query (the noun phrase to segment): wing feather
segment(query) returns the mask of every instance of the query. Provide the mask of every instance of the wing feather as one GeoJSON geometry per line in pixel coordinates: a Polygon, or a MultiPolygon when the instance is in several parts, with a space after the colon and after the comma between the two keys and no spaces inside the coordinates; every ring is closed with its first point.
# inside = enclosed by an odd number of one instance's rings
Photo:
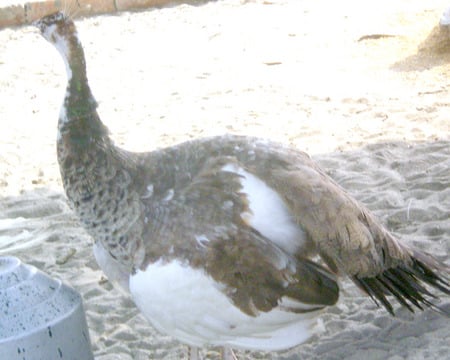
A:
{"type": "MultiPolygon", "coordinates": [[[[153,254],[152,246],[156,255],[165,244],[171,245],[165,256],[170,262],[171,258],[184,258],[195,268],[203,268],[215,281],[223,286],[223,291],[235,305],[248,315],[256,316],[260,312],[268,312],[281,305],[283,299],[287,297],[300,304],[297,309],[285,308],[286,311],[313,311],[335,303],[338,299],[339,291],[335,276],[322,266],[288,252],[266,237],[244,220],[242,214],[250,212],[248,197],[242,191],[242,175],[223,169],[226,164],[237,162],[236,158],[226,156],[210,158],[187,186],[179,191],[175,191],[172,199],[164,204],[164,211],[159,211],[166,218],[149,224],[148,236],[154,240],[147,243],[147,254],[153,254]],[[155,223],[159,224],[160,228],[154,229],[155,223]],[[168,220],[176,217],[176,222],[168,220]],[[158,243],[159,239],[163,239],[164,243],[158,243]],[[199,245],[198,238],[203,239],[199,245]]],[[[155,204],[155,210],[149,209],[149,217],[156,219],[159,205],[155,204]]],[[[148,263],[157,259],[157,257],[147,256],[147,262],[142,265],[144,269],[148,263]]]]}
{"type": "Polygon", "coordinates": [[[305,162],[291,169],[272,172],[272,186],[283,195],[285,200],[299,224],[307,233],[311,242],[315,245],[324,262],[331,268],[346,274],[366,293],[377,303],[383,305],[389,313],[394,314],[391,296],[408,309],[413,312],[415,308],[422,310],[426,307],[430,307],[438,311],[448,313],[433,302],[438,296],[429,291],[428,286],[446,294],[450,294],[449,277],[449,267],[422,251],[412,248],[394,237],[365,207],[350,196],[337,184],[312,163],[305,162]]]}

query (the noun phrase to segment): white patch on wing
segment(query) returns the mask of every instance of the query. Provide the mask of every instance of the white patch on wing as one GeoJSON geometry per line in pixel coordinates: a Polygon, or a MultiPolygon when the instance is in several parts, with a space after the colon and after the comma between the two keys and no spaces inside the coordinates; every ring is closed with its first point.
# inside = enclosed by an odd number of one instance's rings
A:
{"type": "Polygon", "coordinates": [[[201,247],[205,247],[209,241],[210,241],[206,235],[202,234],[203,235],[195,235],[195,238],[197,242],[201,247]]]}
{"type": "Polygon", "coordinates": [[[164,195],[164,197],[162,199],[163,202],[168,202],[173,199],[175,192],[174,194],[174,189],[169,189],[164,195]]]}
{"type": "Polygon", "coordinates": [[[142,196],[140,197],[143,199],[151,198],[153,196],[154,190],[154,186],[153,184],[149,184],[146,188],[146,193],[142,196]]]}
{"type": "Polygon", "coordinates": [[[250,212],[240,214],[243,220],[281,248],[291,254],[295,253],[304,244],[306,236],[303,230],[295,222],[286,205],[280,196],[262,180],[249,172],[233,164],[223,166],[223,170],[233,172],[239,174],[242,178],[242,192],[246,194],[249,204],[250,212]]]}
{"type": "Polygon", "coordinates": [[[281,308],[288,309],[298,310],[303,311],[308,310],[312,310],[322,307],[319,305],[302,303],[292,298],[288,297],[283,297],[279,305],[281,308]]]}
{"type": "Polygon", "coordinates": [[[228,346],[251,350],[277,351],[295,346],[305,341],[315,332],[317,311],[303,314],[292,313],[276,307],[268,313],[261,312],[256,317],[249,316],[239,310],[222,291],[224,287],[216,282],[201,269],[194,269],[177,260],[168,263],[161,261],[151,264],[144,270],[139,270],[134,274],[130,276],[129,286],[132,297],[140,310],[156,329],[192,346],[228,346]]]}

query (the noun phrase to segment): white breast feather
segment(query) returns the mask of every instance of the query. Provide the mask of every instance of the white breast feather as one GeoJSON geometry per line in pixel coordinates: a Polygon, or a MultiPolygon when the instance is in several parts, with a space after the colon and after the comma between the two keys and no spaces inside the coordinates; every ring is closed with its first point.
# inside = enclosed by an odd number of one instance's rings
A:
{"type": "Polygon", "coordinates": [[[259,178],[238,166],[229,164],[223,167],[223,170],[233,172],[239,174],[242,178],[242,192],[246,194],[249,204],[250,212],[241,215],[244,220],[263,235],[288,253],[292,254],[298,251],[301,246],[305,243],[306,236],[303,230],[295,222],[286,205],[278,193],[271,188],[263,181],[259,178]]]}
{"type": "Polygon", "coordinates": [[[200,269],[194,269],[175,260],[168,263],[160,261],[149,265],[144,271],[140,270],[130,277],[129,285],[132,296],[137,306],[156,329],[192,346],[228,346],[251,350],[277,351],[295,346],[303,342],[314,333],[316,325],[315,317],[317,312],[298,314],[287,312],[277,308],[267,313],[261,313],[255,317],[249,316],[239,310],[221,291],[222,286],[216,282],[200,269]]]}

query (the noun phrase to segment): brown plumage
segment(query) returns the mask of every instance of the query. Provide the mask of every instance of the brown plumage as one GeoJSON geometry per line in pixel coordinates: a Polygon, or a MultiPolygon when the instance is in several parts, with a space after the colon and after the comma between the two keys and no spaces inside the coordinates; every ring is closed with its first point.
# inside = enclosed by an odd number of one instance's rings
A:
{"type": "Polygon", "coordinates": [[[214,345],[258,348],[260,328],[266,338],[267,349],[280,349],[301,343],[308,335],[289,334],[290,342],[284,343],[278,332],[297,322],[308,324],[311,317],[318,315],[318,310],[336,303],[339,292],[335,274],[348,276],[378,304],[394,315],[393,298],[411,311],[428,307],[440,310],[432,301],[439,296],[428,288],[450,295],[449,268],[432,257],[401,242],[388,232],[369,211],[332,180],[304,153],[296,149],[256,138],[229,135],[195,140],[149,153],[131,153],[114,146],[96,111],[96,103],[88,85],[83,51],[72,20],[60,13],[43,17],[37,24],[45,38],[58,49],[66,63],[69,81],[58,125],[58,159],[67,196],[83,225],[96,241],[95,251],[98,262],[110,279],[129,289],[138,306],[156,327],[193,346],[214,345]],[[193,312],[212,301],[223,303],[225,308],[208,310],[209,320],[202,323],[201,316],[188,317],[185,310],[172,315],[180,325],[174,325],[152,306],[162,306],[169,314],[171,303],[157,302],[156,295],[164,297],[165,288],[178,279],[191,279],[196,275],[203,287],[184,289],[181,281],[181,297],[176,299],[175,309],[185,301],[199,302],[186,304],[193,312]],[[180,271],[170,281],[164,277],[168,268],[180,271]],[[208,331],[195,333],[198,326],[205,326],[208,331]],[[320,255],[322,262],[313,262],[315,254],[320,255]]]}

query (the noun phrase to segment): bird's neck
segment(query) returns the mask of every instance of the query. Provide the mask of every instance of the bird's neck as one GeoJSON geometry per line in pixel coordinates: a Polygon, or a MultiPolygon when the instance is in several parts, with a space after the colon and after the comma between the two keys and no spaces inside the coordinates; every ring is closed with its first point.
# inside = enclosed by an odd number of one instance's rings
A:
{"type": "Polygon", "coordinates": [[[93,96],[87,80],[86,66],[83,48],[75,33],[61,44],[56,46],[62,56],[66,66],[68,81],[66,92],[59,119],[59,139],[71,142],[75,145],[79,145],[83,148],[90,143],[94,142],[104,141],[108,139],[108,133],[106,128],[101,121],[97,113],[97,104],[93,96]]]}
{"type": "Polygon", "coordinates": [[[65,61],[68,79],[65,97],[59,117],[57,151],[62,180],[67,196],[85,227],[94,238],[99,241],[106,250],[130,272],[133,261],[139,263],[136,256],[137,241],[128,233],[131,226],[136,226],[140,213],[139,195],[134,190],[129,171],[133,171],[134,164],[132,160],[125,162],[122,151],[115,147],[97,113],[97,105],[88,83],[83,48],[74,33],[54,43],[65,61]]]}

